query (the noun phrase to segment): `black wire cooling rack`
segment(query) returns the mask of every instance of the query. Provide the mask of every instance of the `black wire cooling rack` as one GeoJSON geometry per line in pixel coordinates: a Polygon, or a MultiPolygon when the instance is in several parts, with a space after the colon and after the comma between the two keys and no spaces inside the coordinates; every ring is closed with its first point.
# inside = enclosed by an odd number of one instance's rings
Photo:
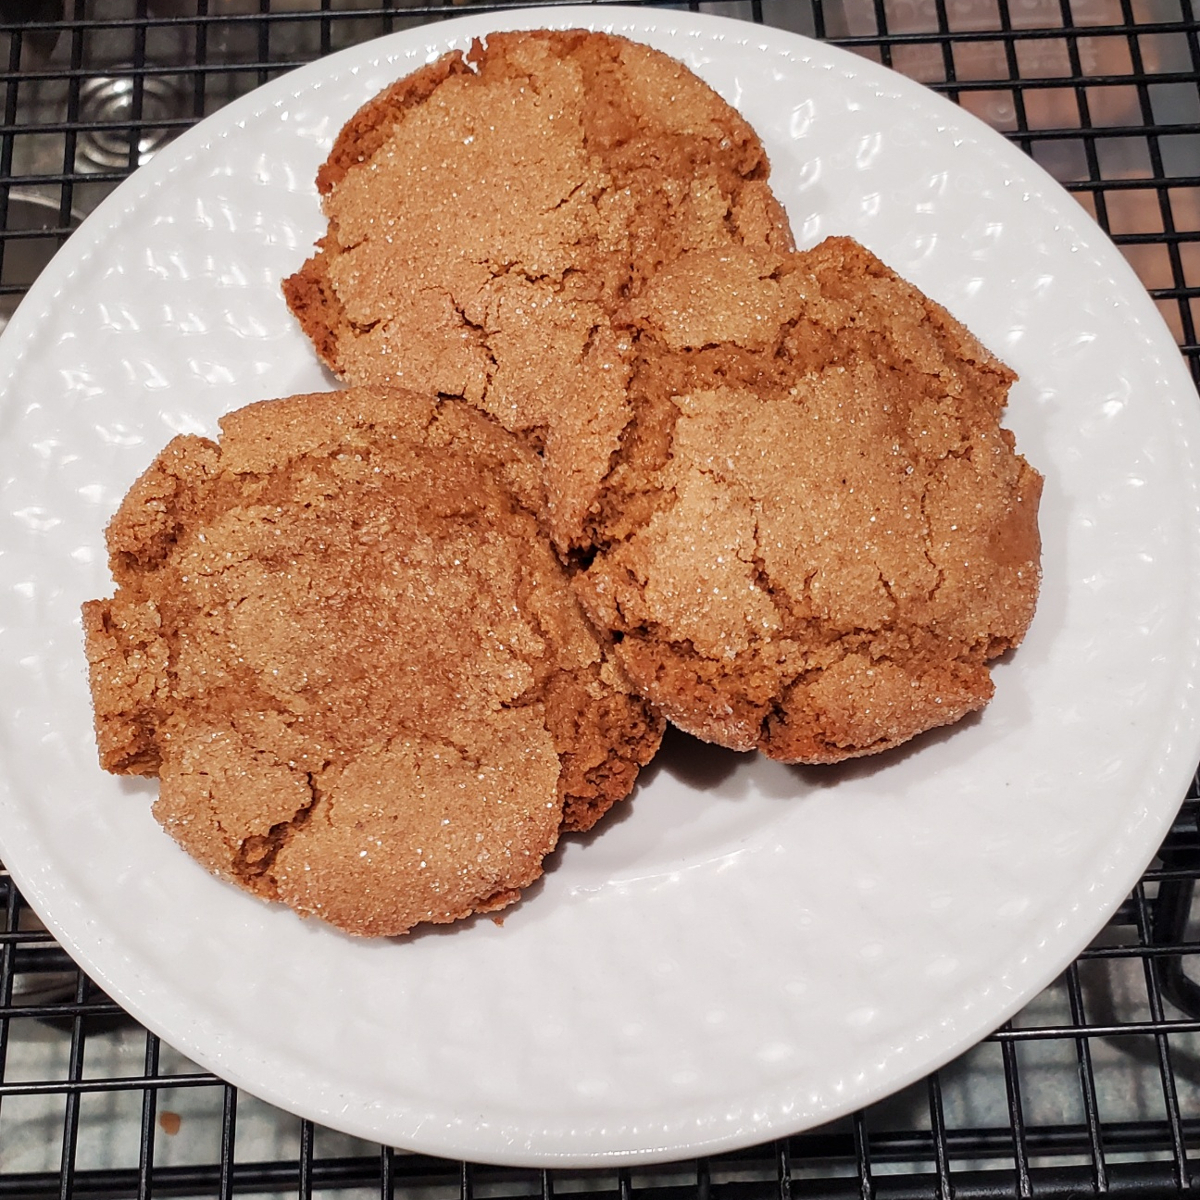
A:
{"type": "MultiPolygon", "coordinates": [[[[1200,869],[1200,795],[1194,782],[1160,854],[1106,929],[1067,971],[1012,1022],[941,1072],[852,1118],[788,1140],[710,1159],[628,1171],[522,1171],[443,1161],[367,1144],[283,1114],[203,1072],[139,1026],[93,984],[43,930],[9,878],[0,872],[0,1198],[280,1195],[480,1200],[584,1191],[630,1200],[791,1200],[792,1196],[933,1197],[1060,1197],[1100,1194],[1172,1195],[1200,1176],[1200,1043],[1200,948],[1191,900],[1200,869]]],[[[1058,178],[1112,236],[1152,294],[1194,372],[1200,372],[1200,31],[1191,0],[729,0],[690,8],[770,24],[837,43],[925,82],[998,128],[1058,178]]],[[[235,97],[301,63],[372,37],[467,11],[468,5],[371,4],[334,0],[0,0],[0,323],[5,321],[41,266],[104,195],[170,138],[235,97]]]]}

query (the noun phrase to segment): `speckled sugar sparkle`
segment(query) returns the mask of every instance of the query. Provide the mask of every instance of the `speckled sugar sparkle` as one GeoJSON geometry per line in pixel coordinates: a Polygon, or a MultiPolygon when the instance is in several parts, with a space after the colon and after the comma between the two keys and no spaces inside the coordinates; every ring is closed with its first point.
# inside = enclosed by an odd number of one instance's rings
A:
{"type": "Polygon", "coordinates": [[[832,1118],[920,1076],[993,1028],[1060,970],[1105,920],[1155,850],[1200,752],[1193,697],[1200,626],[1196,397],[1165,327],[1121,257],[1069,197],[1001,138],[918,86],[834,49],[759,27],[680,13],[603,8],[467,17],[364,45],[298,71],[235,103],[171,146],[103,205],[44,274],[0,341],[0,669],[10,684],[0,716],[0,852],[49,926],[110,994],[192,1058],[267,1099],[338,1128],[413,1149],[493,1161],[550,1164],[666,1159],[754,1142],[832,1118]],[[996,670],[997,698],[980,719],[880,759],[829,771],[792,769],[752,758],[668,755],[604,836],[567,846],[536,896],[506,918],[398,943],[356,943],[227,889],[190,862],[151,821],[148,788],[104,777],[95,764],[77,605],[108,588],[101,529],[127,487],[174,431],[214,432],[218,414],[253,400],[328,386],[284,308],[277,282],[303,260],[322,225],[311,180],[339,126],[360,103],[397,76],[491,28],[550,24],[610,28],[676,54],[740,108],[763,137],[800,243],[848,232],[949,309],[1021,374],[1006,421],[1030,461],[1043,472],[1044,593],[1026,644],[996,670]]]}

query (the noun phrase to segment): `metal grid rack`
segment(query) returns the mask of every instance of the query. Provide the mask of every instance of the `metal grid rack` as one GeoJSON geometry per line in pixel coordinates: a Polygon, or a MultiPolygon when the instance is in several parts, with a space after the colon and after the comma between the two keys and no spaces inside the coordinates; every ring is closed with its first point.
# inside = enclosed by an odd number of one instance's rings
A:
{"type": "MultiPolygon", "coordinates": [[[[1160,854],[1110,924],[1060,979],[992,1037],[929,1079],[845,1121],[777,1143],[702,1161],[626,1171],[520,1171],[432,1159],[360,1142],[278,1112],[202,1071],[140,1027],[74,966],[0,871],[0,1198],[270,1195],[486,1200],[585,1191],[627,1200],[740,1200],[810,1196],[910,1197],[1168,1195],[1200,1182],[1200,937],[1191,899],[1200,870],[1200,791],[1194,782],[1160,854]]],[[[693,0],[690,8],[776,25],[837,43],[928,83],[1003,132],[1059,179],[1107,231],[1135,267],[1200,379],[1200,23],[1186,0],[693,0]]],[[[237,96],[303,62],[380,34],[461,13],[463,5],[341,0],[0,0],[0,323],[6,320],[39,268],[103,196],[175,134],[237,96]]]]}

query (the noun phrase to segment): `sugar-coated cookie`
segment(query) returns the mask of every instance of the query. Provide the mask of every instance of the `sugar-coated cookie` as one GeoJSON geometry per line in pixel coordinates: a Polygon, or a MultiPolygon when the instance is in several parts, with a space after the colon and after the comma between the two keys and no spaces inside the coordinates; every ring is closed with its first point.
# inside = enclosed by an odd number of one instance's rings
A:
{"type": "Polygon", "coordinates": [[[550,528],[560,550],[578,544],[580,527],[633,415],[627,391],[634,348],[612,315],[682,253],[791,247],[787,218],[767,187],[768,161],[759,139],[741,116],[679,62],[645,46],[602,33],[534,31],[496,34],[462,54],[450,53],[393,86],[366,105],[343,129],[317,179],[329,225],[315,255],[283,285],[288,303],[324,361],[340,376],[355,383],[398,385],[465,398],[512,430],[528,434],[545,453],[550,528]]]}
{"type": "Polygon", "coordinates": [[[537,458],[487,417],[459,401],[431,401],[403,391],[352,390],[255,404],[224,417],[220,443],[186,435],[171,442],[129,492],[107,531],[116,595],[84,606],[84,624],[102,765],[113,772],[160,777],[155,815],[171,835],[208,869],[254,892],[357,934],[387,935],[505,907],[538,877],[562,830],[585,830],[629,790],[660,740],[661,722],[631,690],[585,619],[538,520],[545,499],[537,458]]]}
{"type": "Polygon", "coordinates": [[[1040,578],[1039,501],[1042,478],[1015,452],[1013,437],[999,423],[1013,375],[951,316],[850,239],[832,238],[809,252],[777,255],[728,250],[684,254],[653,277],[622,317],[636,348],[629,389],[635,416],[587,529],[588,556],[574,582],[594,622],[620,639],[615,650],[636,686],[676,724],[704,739],[794,762],[826,762],[881,751],[982,707],[993,693],[987,662],[1020,642],[1033,615],[1040,578]]]}

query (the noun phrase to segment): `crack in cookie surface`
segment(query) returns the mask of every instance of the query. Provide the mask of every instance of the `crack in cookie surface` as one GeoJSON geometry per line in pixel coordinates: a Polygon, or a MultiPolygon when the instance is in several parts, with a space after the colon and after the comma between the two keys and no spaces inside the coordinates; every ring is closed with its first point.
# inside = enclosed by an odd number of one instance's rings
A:
{"type": "Polygon", "coordinates": [[[220,445],[193,436],[174,439],[134,487],[108,530],[117,596],[84,607],[102,764],[111,770],[160,776],[155,816],[205,867],[256,893],[359,934],[398,934],[421,922],[444,922],[511,903],[539,874],[562,829],[586,829],[629,790],[660,739],[661,722],[636,695],[584,617],[538,520],[544,497],[537,458],[489,418],[460,402],[422,399],[408,393],[355,389],[251,406],[223,418],[220,445]]]}

